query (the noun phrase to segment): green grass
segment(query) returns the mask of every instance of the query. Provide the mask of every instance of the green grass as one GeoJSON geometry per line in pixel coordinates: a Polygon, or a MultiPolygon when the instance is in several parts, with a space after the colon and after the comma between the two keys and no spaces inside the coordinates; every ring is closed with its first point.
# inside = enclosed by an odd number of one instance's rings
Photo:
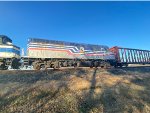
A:
{"type": "Polygon", "coordinates": [[[43,112],[54,113],[150,113],[150,67],[142,67],[140,68],[136,68],[110,69],[106,70],[102,69],[76,69],[58,70],[56,71],[50,70],[46,72],[42,71],[0,71],[0,113],[11,113],[22,112],[39,113],[43,112]]]}

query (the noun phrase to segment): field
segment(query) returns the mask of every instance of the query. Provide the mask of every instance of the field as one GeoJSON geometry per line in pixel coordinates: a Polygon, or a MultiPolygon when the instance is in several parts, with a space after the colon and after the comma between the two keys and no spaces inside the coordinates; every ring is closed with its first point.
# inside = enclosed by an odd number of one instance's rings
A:
{"type": "Polygon", "coordinates": [[[85,68],[56,70],[40,71],[35,71],[31,70],[25,71],[18,70],[12,71],[0,71],[0,113],[22,113],[20,112],[28,113],[39,113],[43,112],[50,113],[150,113],[150,67],[130,67],[132,68],[112,69],[95,69],[85,68]]]}

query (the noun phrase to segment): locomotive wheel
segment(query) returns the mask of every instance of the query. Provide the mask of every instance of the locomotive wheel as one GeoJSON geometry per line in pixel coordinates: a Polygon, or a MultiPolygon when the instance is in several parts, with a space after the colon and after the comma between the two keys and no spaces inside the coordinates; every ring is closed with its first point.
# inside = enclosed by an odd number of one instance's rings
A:
{"type": "Polygon", "coordinates": [[[54,69],[58,69],[62,67],[62,63],[61,62],[58,62],[54,63],[53,67],[54,69]]]}
{"type": "Polygon", "coordinates": [[[56,65],[54,65],[53,69],[58,69],[56,65]]]}
{"type": "Polygon", "coordinates": [[[104,69],[109,68],[111,67],[111,66],[109,62],[103,61],[102,61],[100,65],[101,68],[106,68],[104,69]]]}
{"type": "Polygon", "coordinates": [[[40,66],[42,70],[47,70],[47,67],[44,65],[42,65],[40,66]]]}
{"type": "Polygon", "coordinates": [[[80,66],[80,62],[75,62],[74,65],[74,67],[79,67],[80,66]]]}
{"type": "Polygon", "coordinates": [[[90,68],[93,68],[94,66],[94,62],[92,60],[90,63],[90,68]]]}
{"type": "Polygon", "coordinates": [[[42,68],[38,65],[36,65],[35,69],[38,70],[40,70],[42,68]]]}
{"type": "Polygon", "coordinates": [[[1,70],[7,70],[8,68],[5,64],[1,64],[0,67],[1,70]]]}
{"type": "Polygon", "coordinates": [[[100,65],[99,64],[96,60],[94,63],[94,67],[96,68],[100,65]]]}
{"type": "Polygon", "coordinates": [[[77,67],[80,67],[80,62],[77,62],[77,67]]]}
{"type": "Polygon", "coordinates": [[[58,62],[57,68],[61,68],[62,67],[62,63],[60,62],[58,62]]]}
{"type": "Polygon", "coordinates": [[[67,61],[63,62],[63,67],[67,67],[67,62],[65,62],[67,61]]]}
{"type": "Polygon", "coordinates": [[[105,62],[104,66],[105,70],[106,68],[110,68],[111,67],[110,63],[106,62],[105,62]]]}
{"type": "Polygon", "coordinates": [[[33,63],[33,68],[36,70],[40,70],[41,68],[41,66],[36,63],[33,63]]]}

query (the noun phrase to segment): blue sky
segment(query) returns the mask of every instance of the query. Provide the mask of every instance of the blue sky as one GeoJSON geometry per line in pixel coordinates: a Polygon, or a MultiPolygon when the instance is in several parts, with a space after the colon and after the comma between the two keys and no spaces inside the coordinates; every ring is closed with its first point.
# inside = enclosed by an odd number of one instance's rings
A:
{"type": "Polygon", "coordinates": [[[15,44],[22,48],[26,48],[27,40],[29,37],[42,38],[54,40],[60,40],[65,41],[86,43],[108,45],[109,47],[116,46],[135,48],[146,49],[150,50],[150,2],[0,2],[0,33],[8,36],[12,39],[15,44]]]}

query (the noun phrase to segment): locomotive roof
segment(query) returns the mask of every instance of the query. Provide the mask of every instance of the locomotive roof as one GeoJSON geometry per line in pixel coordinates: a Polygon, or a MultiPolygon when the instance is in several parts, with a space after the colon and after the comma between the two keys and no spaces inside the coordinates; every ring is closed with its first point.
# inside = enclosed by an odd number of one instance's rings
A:
{"type": "Polygon", "coordinates": [[[4,38],[9,40],[9,42],[13,42],[12,41],[8,36],[4,35],[0,35],[0,38],[4,38]]]}
{"type": "Polygon", "coordinates": [[[62,45],[77,46],[81,46],[85,48],[93,48],[94,50],[96,49],[100,49],[104,48],[102,49],[107,50],[110,48],[108,46],[104,45],[100,45],[90,44],[80,43],[68,42],[64,41],[50,40],[46,39],[34,38],[30,38],[28,39],[28,43],[29,43],[33,42],[31,43],[36,43],[51,44],[58,44],[62,45]]]}
{"type": "MultiPolygon", "coordinates": [[[[4,35],[0,35],[0,38],[5,39],[4,41],[6,41],[7,39],[7,41],[12,43],[12,41],[8,36],[4,35]]],[[[17,46],[12,44],[10,45],[5,43],[5,45],[10,46],[17,47],[15,48],[19,49],[21,48],[17,46]]]]}

